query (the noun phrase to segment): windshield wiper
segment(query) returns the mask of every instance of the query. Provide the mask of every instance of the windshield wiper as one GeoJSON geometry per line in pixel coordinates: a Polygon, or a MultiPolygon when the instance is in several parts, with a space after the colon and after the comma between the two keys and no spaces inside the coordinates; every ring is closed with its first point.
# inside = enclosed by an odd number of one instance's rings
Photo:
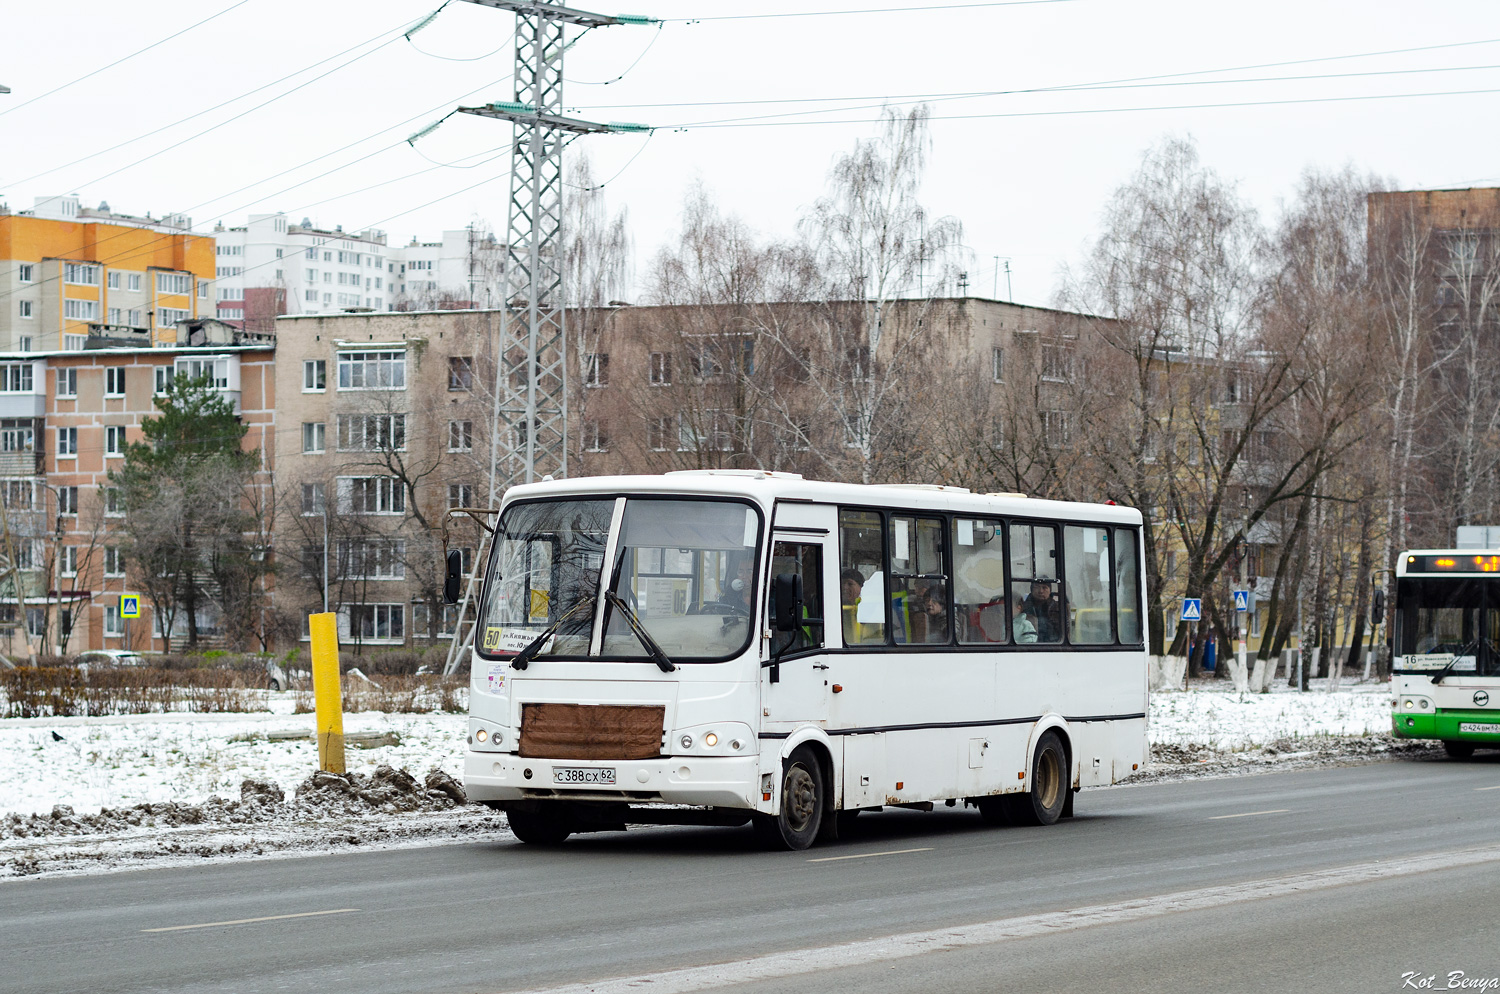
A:
{"type": "Polygon", "coordinates": [[[1441,683],[1442,679],[1451,673],[1457,665],[1468,653],[1470,649],[1474,649],[1477,663],[1478,650],[1481,642],[1487,643],[1482,636],[1473,640],[1461,648],[1444,668],[1430,678],[1433,685],[1441,683]]]}
{"type": "Polygon", "coordinates": [[[529,663],[541,650],[547,641],[557,632],[561,625],[575,614],[584,606],[593,603],[594,599],[592,595],[588,595],[571,609],[559,617],[556,621],[541,632],[538,637],[526,645],[511,661],[511,668],[519,670],[524,670],[528,668],[529,663]]]}
{"type": "Polygon", "coordinates": [[[633,633],[650,654],[652,659],[663,672],[671,672],[677,669],[664,651],[645,628],[633,610],[613,590],[607,590],[605,594],[606,600],[624,616],[633,633]]]}

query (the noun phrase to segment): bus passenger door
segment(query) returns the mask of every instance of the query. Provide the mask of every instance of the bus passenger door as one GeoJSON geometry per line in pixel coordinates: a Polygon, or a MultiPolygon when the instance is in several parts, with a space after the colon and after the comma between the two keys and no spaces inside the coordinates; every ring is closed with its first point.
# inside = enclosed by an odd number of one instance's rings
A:
{"type": "MultiPolygon", "coordinates": [[[[762,696],[765,722],[827,721],[829,710],[830,679],[825,647],[831,539],[811,525],[783,531],[786,508],[779,508],[772,538],[772,553],[766,588],[770,597],[775,575],[792,572],[802,577],[804,599],[801,615],[803,622],[794,632],[774,632],[774,604],[768,602],[766,618],[772,637],[763,641],[762,696]]],[[[796,506],[799,518],[818,508],[796,506]]]]}

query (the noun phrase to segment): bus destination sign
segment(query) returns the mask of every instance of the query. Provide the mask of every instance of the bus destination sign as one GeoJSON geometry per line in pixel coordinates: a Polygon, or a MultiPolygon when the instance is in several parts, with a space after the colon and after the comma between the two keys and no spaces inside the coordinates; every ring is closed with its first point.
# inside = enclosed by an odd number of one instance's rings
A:
{"type": "Polygon", "coordinates": [[[1500,573],[1500,555],[1460,555],[1447,553],[1435,555],[1408,555],[1406,573],[1500,573]]]}

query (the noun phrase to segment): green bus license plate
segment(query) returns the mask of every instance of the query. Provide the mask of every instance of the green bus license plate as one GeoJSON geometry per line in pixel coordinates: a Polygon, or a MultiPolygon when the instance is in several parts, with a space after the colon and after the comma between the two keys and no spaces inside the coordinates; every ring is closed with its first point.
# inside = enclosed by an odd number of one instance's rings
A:
{"type": "Polygon", "coordinates": [[[1500,723],[1482,723],[1464,722],[1459,724],[1459,732],[1465,734],[1500,734],[1500,723]]]}
{"type": "Polygon", "coordinates": [[[560,784],[591,784],[612,785],[616,784],[616,771],[612,768],[554,768],[554,782],[560,784]]]}

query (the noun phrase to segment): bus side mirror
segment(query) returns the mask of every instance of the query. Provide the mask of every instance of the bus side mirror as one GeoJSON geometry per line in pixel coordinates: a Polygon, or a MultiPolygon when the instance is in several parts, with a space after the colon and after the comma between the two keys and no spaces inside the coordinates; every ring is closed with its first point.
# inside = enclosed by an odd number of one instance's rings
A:
{"type": "Polygon", "coordinates": [[[1376,588],[1373,592],[1371,611],[1371,621],[1373,626],[1377,626],[1383,623],[1385,614],[1385,596],[1383,588],[1376,588]]]}
{"type": "Polygon", "coordinates": [[[448,552],[446,559],[446,572],[443,590],[445,603],[454,604],[458,602],[461,594],[462,572],[462,551],[456,549],[448,552]]]}
{"type": "Polygon", "coordinates": [[[773,627],[780,632],[793,632],[800,626],[803,606],[803,583],[800,574],[782,573],[775,576],[772,587],[772,599],[774,607],[773,627]]]}

